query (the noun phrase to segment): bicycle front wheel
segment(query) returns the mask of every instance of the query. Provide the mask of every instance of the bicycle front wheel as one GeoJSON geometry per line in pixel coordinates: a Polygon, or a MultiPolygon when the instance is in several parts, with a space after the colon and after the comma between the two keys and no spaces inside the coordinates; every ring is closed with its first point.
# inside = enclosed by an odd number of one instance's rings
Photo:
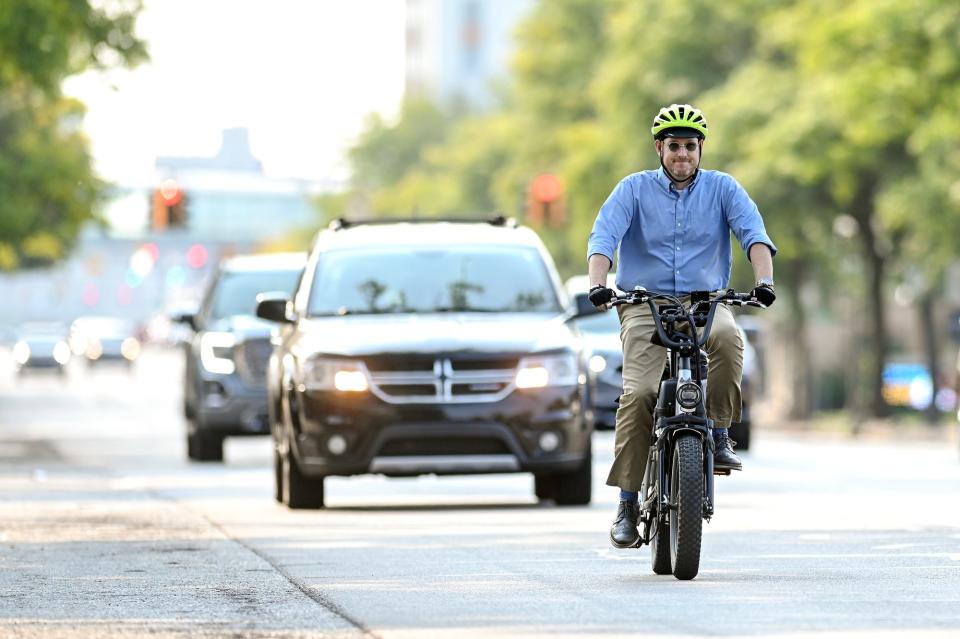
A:
{"type": "Polygon", "coordinates": [[[671,468],[670,499],[671,506],[669,521],[671,570],[677,579],[686,580],[692,579],[698,574],[701,545],[704,483],[703,474],[703,448],[701,439],[695,435],[689,434],[680,437],[675,443],[671,468]]]}

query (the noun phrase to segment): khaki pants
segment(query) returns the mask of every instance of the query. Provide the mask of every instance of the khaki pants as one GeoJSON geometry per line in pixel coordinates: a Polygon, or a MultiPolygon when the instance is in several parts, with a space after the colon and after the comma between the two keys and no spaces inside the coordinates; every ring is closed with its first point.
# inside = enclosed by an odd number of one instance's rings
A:
{"type": "MultiPolygon", "coordinates": [[[[642,482],[652,437],[653,417],[659,385],[666,362],[666,348],[651,344],[650,340],[656,330],[652,314],[648,304],[617,306],[620,318],[623,349],[623,391],[616,416],[614,460],[606,484],[630,491],[638,491],[642,482]]],[[[718,305],[705,349],[709,357],[709,366],[707,390],[707,415],[715,421],[715,427],[729,427],[732,421],[739,421],[741,408],[741,381],[744,345],[736,326],[733,314],[726,305],[718,305]]]]}

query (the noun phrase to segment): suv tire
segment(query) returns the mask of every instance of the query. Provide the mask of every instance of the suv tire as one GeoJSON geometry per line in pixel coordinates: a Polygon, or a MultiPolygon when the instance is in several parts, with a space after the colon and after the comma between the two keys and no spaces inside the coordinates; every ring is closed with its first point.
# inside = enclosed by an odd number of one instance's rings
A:
{"type": "Polygon", "coordinates": [[[305,476],[299,468],[296,460],[288,447],[286,452],[279,454],[280,464],[280,471],[277,478],[281,483],[281,494],[283,503],[290,509],[318,509],[324,507],[324,477],[314,478],[305,476]]]}
{"type": "Polygon", "coordinates": [[[187,435],[187,452],[188,458],[194,461],[223,461],[223,447],[224,437],[218,434],[205,432],[194,427],[187,435]]]}
{"type": "Polygon", "coordinates": [[[592,492],[592,446],[588,444],[585,451],[585,457],[579,467],[570,473],[542,475],[535,475],[535,494],[540,499],[553,499],[556,505],[563,506],[586,505],[590,503],[592,492]]]}
{"type": "Polygon", "coordinates": [[[276,502],[283,503],[283,473],[282,460],[279,451],[274,443],[272,456],[273,462],[274,488],[274,498],[276,502]]]}

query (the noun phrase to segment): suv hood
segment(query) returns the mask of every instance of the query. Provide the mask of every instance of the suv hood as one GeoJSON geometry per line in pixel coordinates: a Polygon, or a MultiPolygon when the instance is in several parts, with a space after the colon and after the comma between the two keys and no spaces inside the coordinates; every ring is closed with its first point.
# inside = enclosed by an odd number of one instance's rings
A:
{"type": "Polygon", "coordinates": [[[302,341],[300,347],[312,353],[351,356],[392,353],[450,353],[463,351],[493,353],[529,353],[576,348],[576,339],[561,316],[523,313],[502,314],[445,313],[441,314],[366,316],[306,319],[301,322],[302,341]]]}

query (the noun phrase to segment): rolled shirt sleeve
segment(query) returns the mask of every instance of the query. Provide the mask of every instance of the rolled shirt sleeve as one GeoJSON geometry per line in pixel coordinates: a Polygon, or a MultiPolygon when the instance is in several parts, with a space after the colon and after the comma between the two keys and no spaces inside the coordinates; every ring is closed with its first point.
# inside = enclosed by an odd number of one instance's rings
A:
{"type": "Polygon", "coordinates": [[[600,254],[606,256],[613,265],[615,253],[634,216],[635,204],[632,185],[629,176],[619,182],[601,207],[588,239],[587,258],[594,254],[600,254]]]}
{"type": "Polygon", "coordinates": [[[737,239],[748,259],[750,247],[757,243],[762,243],[769,247],[772,255],[776,255],[777,249],[767,233],[761,216],[756,204],[749,196],[744,188],[731,176],[723,174],[722,199],[728,225],[737,239]]]}

